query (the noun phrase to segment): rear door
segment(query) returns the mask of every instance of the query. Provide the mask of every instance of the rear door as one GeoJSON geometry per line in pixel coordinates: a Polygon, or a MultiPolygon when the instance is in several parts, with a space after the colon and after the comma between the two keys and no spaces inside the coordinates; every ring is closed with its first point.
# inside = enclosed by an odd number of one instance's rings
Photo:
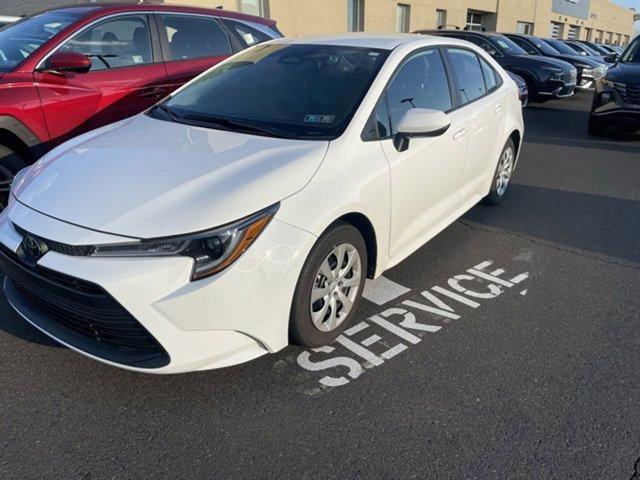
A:
{"type": "Polygon", "coordinates": [[[58,143],[81,133],[136,114],[151,106],[166,93],[167,79],[159,49],[159,42],[151,27],[150,16],[145,14],[124,14],[107,18],[90,25],[67,40],[55,51],[75,51],[89,56],[93,62],[89,73],[60,73],[48,71],[46,62],[33,74],[42,103],[45,118],[52,142],[58,143]]]}
{"type": "Polygon", "coordinates": [[[234,46],[236,40],[230,36],[217,18],[212,16],[191,14],[173,13],[157,14],[160,39],[162,45],[167,75],[171,86],[170,90],[174,90],[206,70],[227,58],[235,51],[240,50],[234,46]]]}
{"type": "Polygon", "coordinates": [[[506,100],[500,92],[501,78],[489,63],[474,51],[461,47],[447,47],[446,51],[454,78],[458,100],[461,105],[459,109],[467,120],[468,128],[468,154],[461,185],[461,202],[464,203],[484,194],[483,190],[486,186],[488,177],[492,174],[502,145],[499,145],[504,127],[506,107],[506,100]]]}

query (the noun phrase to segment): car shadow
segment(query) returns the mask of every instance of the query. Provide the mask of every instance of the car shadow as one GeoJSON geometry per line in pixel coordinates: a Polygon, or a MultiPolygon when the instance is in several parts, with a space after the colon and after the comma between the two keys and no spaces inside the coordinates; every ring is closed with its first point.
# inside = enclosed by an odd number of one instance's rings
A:
{"type": "Polygon", "coordinates": [[[512,183],[506,196],[499,209],[480,205],[476,206],[463,217],[464,221],[512,232],[582,250],[631,262],[640,262],[640,243],[629,239],[637,239],[640,232],[640,202],[626,199],[512,183]]]}

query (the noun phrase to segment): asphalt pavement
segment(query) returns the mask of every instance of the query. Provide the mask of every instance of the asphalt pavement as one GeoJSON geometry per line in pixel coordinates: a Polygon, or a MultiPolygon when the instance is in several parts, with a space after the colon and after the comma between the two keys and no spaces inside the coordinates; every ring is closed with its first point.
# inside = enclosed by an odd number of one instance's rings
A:
{"type": "Polygon", "coordinates": [[[105,366],[59,346],[26,324],[0,297],[0,479],[204,478],[221,479],[640,479],[640,137],[615,131],[610,137],[589,137],[586,131],[590,94],[579,94],[573,98],[533,105],[527,110],[525,142],[516,174],[505,201],[498,207],[477,206],[408,259],[369,286],[355,326],[332,345],[314,351],[291,347],[242,365],[221,370],[171,376],[142,375],[105,366]]]}

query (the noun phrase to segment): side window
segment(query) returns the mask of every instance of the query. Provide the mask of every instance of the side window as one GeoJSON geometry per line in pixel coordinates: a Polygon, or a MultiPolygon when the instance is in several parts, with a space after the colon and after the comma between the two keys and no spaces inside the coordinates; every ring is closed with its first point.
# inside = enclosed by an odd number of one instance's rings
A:
{"type": "Polygon", "coordinates": [[[501,85],[501,79],[498,73],[483,59],[479,56],[481,66],[485,81],[487,92],[493,91],[493,90],[501,85]]]}
{"type": "Polygon", "coordinates": [[[528,54],[533,55],[537,55],[538,53],[536,49],[528,42],[516,37],[510,37],[510,39],[528,53],[528,54]]]}
{"type": "Polygon", "coordinates": [[[224,20],[225,24],[233,31],[237,33],[238,35],[247,46],[251,46],[271,39],[268,35],[248,25],[241,22],[230,20],[224,20]]]}
{"type": "Polygon", "coordinates": [[[377,140],[387,138],[391,135],[391,129],[389,121],[389,115],[384,94],[378,102],[365,127],[361,138],[365,141],[377,140]]]}
{"type": "Polygon", "coordinates": [[[477,56],[474,52],[468,50],[455,48],[448,48],[451,67],[455,75],[460,101],[464,104],[468,103],[484,95],[486,91],[483,75],[479,60],[477,56]]]}
{"type": "Polygon", "coordinates": [[[87,55],[92,61],[91,71],[147,64],[153,62],[152,50],[147,19],[146,15],[132,15],[130,16],[119,16],[113,19],[102,22],[82,32],[68,41],[61,47],[60,51],[75,51],[87,55]]]}
{"type": "Polygon", "coordinates": [[[204,57],[226,56],[232,53],[229,38],[215,18],[203,16],[194,16],[165,14],[161,15],[169,47],[170,60],[185,60],[204,57]]]}
{"type": "Polygon", "coordinates": [[[393,133],[395,133],[395,126],[406,111],[412,108],[425,108],[446,111],[450,110],[452,106],[449,84],[439,49],[432,49],[416,54],[407,60],[396,74],[387,90],[387,94],[393,133]]]}

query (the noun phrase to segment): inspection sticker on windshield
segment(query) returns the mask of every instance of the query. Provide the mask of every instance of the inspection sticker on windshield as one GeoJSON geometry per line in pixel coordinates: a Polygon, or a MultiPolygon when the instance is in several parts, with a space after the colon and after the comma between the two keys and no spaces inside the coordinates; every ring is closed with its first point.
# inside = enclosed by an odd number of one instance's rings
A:
{"type": "Polygon", "coordinates": [[[319,123],[328,124],[332,123],[335,119],[335,115],[306,115],[304,118],[303,122],[306,123],[319,123]]]}
{"type": "Polygon", "coordinates": [[[403,352],[418,345],[427,336],[436,335],[446,329],[447,324],[453,321],[460,321],[476,309],[511,290],[520,294],[512,297],[512,301],[527,295],[527,289],[520,285],[530,277],[528,272],[507,272],[502,268],[497,268],[492,260],[486,260],[472,266],[462,273],[453,275],[441,284],[414,292],[404,287],[394,295],[376,303],[382,306],[384,301],[383,310],[345,330],[333,344],[305,350],[294,359],[289,359],[307,372],[314,372],[316,387],[304,388],[304,394],[319,395],[330,389],[346,385],[360,377],[366,370],[381,366],[403,352]],[[388,305],[395,300],[395,304],[388,305]]]}

